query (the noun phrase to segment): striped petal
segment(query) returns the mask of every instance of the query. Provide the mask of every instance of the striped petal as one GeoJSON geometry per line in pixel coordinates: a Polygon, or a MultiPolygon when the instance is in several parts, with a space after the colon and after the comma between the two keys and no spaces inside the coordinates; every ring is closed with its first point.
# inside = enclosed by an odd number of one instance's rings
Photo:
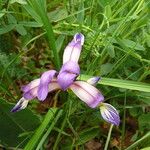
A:
{"type": "Polygon", "coordinates": [[[64,64],[69,61],[73,61],[77,63],[80,56],[80,51],[81,53],[82,46],[84,43],[84,35],[80,33],[76,33],[78,34],[75,34],[73,39],[67,46],[64,51],[63,58],[63,64],[64,64]]]}
{"type": "Polygon", "coordinates": [[[13,108],[11,111],[12,112],[17,112],[21,110],[26,108],[28,104],[29,100],[26,100],[23,96],[13,108]]]}
{"type": "Polygon", "coordinates": [[[89,107],[94,108],[98,106],[100,102],[102,102],[104,99],[103,95],[101,94],[99,90],[98,90],[93,86],[87,83],[88,82],[80,81],[75,81],[70,87],[70,88],[82,101],[86,103],[89,107]]]}
{"type": "Polygon", "coordinates": [[[100,79],[100,77],[93,77],[89,79],[88,78],[87,83],[88,83],[94,86],[96,86],[96,85],[100,79]]]}
{"type": "Polygon", "coordinates": [[[69,61],[63,65],[57,77],[57,80],[62,89],[62,90],[66,90],[75,80],[78,75],[79,75],[80,71],[79,65],[76,63],[72,61],[69,61]]]}
{"type": "Polygon", "coordinates": [[[118,126],[120,123],[120,119],[118,111],[111,105],[107,103],[101,103],[100,106],[100,111],[102,116],[104,120],[108,122],[118,126]]]}
{"type": "Polygon", "coordinates": [[[43,73],[40,79],[40,83],[38,89],[38,96],[37,94],[38,99],[42,101],[45,100],[48,94],[48,87],[50,83],[55,76],[56,75],[56,71],[54,70],[49,70],[51,71],[47,71],[43,73]]]}

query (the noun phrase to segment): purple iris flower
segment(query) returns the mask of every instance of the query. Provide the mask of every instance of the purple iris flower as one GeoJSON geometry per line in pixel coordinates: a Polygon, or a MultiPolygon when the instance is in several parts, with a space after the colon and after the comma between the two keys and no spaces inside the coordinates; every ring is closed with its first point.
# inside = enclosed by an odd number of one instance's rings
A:
{"type": "Polygon", "coordinates": [[[28,84],[22,87],[23,95],[23,97],[22,97],[11,111],[16,112],[27,107],[28,102],[33,99],[36,98],[40,101],[44,101],[49,93],[54,91],[55,90],[61,90],[66,91],[67,89],[71,89],[78,97],[90,107],[93,108],[97,108],[95,107],[100,106],[100,111],[102,115],[103,118],[108,122],[118,125],[120,121],[119,122],[119,117],[118,113],[113,106],[109,105],[111,104],[102,103],[104,100],[104,98],[100,91],[96,88],[95,87],[96,83],[101,79],[99,77],[95,77],[91,78],[86,82],[84,81],[80,81],[76,80],[80,73],[80,68],[78,64],[78,63],[83,43],[84,45],[84,36],[80,33],[76,33],[78,34],[75,34],[73,39],[67,46],[64,51],[63,58],[63,64],[59,72],[58,72],[54,70],[50,70],[43,73],[39,79],[36,79],[32,81],[28,84]]]}

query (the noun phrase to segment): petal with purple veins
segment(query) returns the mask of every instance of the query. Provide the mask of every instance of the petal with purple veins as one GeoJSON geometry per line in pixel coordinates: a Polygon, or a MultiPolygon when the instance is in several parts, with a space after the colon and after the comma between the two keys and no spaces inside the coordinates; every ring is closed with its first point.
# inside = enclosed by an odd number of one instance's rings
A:
{"type": "Polygon", "coordinates": [[[88,82],[80,81],[75,81],[70,87],[70,88],[82,101],[86,103],[89,107],[94,108],[98,106],[100,102],[102,102],[104,99],[103,95],[100,92],[100,91],[93,86],[87,83],[88,82]]]}
{"type": "Polygon", "coordinates": [[[43,73],[40,79],[40,83],[38,89],[38,96],[37,94],[38,99],[42,101],[45,100],[48,94],[48,86],[52,80],[55,76],[56,75],[56,71],[54,70],[49,70],[51,71],[47,71],[43,73]]]}
{"type": "Polygon", "coordinates": [[[12,112],[17,112],[21,110],[26,108],[28,104],[29,100],[27,100],[23,97],[22,97],[13,108],[11,111],[12,112]]]}
{"type": "Polygon", "coordinates": [[[82,46],[84,43],[84,35],[80,33],[76,33],[78,34],[75,34],[73,39],[67,46],[64,51],[63,58],[63,64],[64,64],[69,61],[73,61],[77,63],[80,56],[80,51],[81,53],[82,46]]]}
{"type": "Polygon", "coordinates": [[[118,111],[111,105],[107,103],[101,103],[100,106],[100,111],[102,116],[104,120],[108,122],[118,126],[120,122],[120,119],[118,111]]]}

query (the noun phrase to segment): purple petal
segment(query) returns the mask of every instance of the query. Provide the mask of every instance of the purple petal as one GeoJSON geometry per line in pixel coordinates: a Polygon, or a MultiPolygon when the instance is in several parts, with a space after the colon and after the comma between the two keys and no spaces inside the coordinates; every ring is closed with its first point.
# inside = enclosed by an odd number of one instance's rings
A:
{"type": "Polygon", "coordinates": [[[57,77],[57,80],[59,84],[62,89],[62,90],[66,90],[75,80],[78,75],[79,75],[80,71],[79,65],[76,63],[72,61],[68,61],[70,62],[65,63],[62,67],[57,77]]]}
{"type": "Polygon", "coordinates": [[[38,86],[36,87],[35,87],[24,93],[23,92],[23,97],[28,100],[35,99],[33,98],[37,97],[38,86]]]}
{"type": "Polygon", "coordinates": [[[46,96],[47,98],[48,92],[48,86],[56,74],[56,71],[54,70],[49,70],[51,71],[47,71],[43,73],[40,79],[40,83],[38,89],[38,96],[37,94],[38,99],[42,101],[45,100],[46,96]]]}
{"type": "Polygon", "coordinates": [[[104,99],[103,95],[101,94],[99,90],[98,90],[93,86],[87,83],[88,82],[80,81],[75,81],[70,87],[73,92],[83,101],[89,106],[89,107],[94,108],[98,106],[100,102],[102,102],[104,99]]]}
{"type": "Polygon", "coordinates": [[[84,42],[84,35],[80,33],[76,33],[78,34],[75,34],[74,38],[67,46],[64,51],[63,58],[63,64],[64,64],[69,61],[73,61],[77,63],[80,56],[80,51],[81,53],[82,46],[84,42]]]}
{"type": "Polygon", "coordinates": [[[120,119],[118,111],[111,105],[107,103],[101,103],[100,106],[100,111],[102,116],[104,120],[108,122],[118,126],[120,123],[120,119]]]}
{"type": "Polygon", "coordinates": [[[94,86],[97,84],[100,79],[100,77],[93,77],[89,79],[88,78],[87,83],[88,83],[94,86]]]}
{"type": "Polygon", "coordinates": [[[69,72],[74,74],[78,74],[79,76],[80,72],[80,68],[78,64],[78,63],[71,61],[69,61],[63,65],[59,73],[65,72],[69,72]]]}
{"type": "Polygon", "coordinates": [[[11,111],[12,112],[17,112],[21,110],[26,108],[28,104],[28,100],[27,100],[23,97],[22,97],[13,108],[11,111]]]}
{"type": "Polygon", "coordinates": [[[36,79],[30,82],[30,83],[26,85],[21,87],[21,89],[23,92],[27,92],[33,88],[39,85],[40,81],[40,79],[36,79]]]}

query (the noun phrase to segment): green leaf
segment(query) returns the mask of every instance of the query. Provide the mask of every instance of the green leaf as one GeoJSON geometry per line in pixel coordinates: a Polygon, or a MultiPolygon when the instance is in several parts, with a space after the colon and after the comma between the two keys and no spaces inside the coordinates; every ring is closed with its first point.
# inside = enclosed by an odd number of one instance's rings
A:
{"type": "MultiPolygon", "coordinates": [[[[50,133],[53,129],[56,123],[62,114],[62,110],[60,110],[53,121],[52,122],[45,134],[44,134],[37,147],[36,150],[40,150],[40,149],[49,135],[50,133]]],[[[63,134],[63,131],[62,132],[63,134]]]]}
{"type": "Polygon", "coordinates": [[[0,18],[4,16],[6,12],[6,9],[4,9],[0,11],[0,18]]]}
{"type": "Polygon", "coordinates": [[[17,24],[17,20],[16,19],[13,15],[9,14],[7,14],[8,22],[10,24],[17,24]]]}
{"type": "Polygon", "coordinates": [[[23,5],[24,9],[35,19],[35,21],[42,25],[43,25],[42,21],[40,17],[36,12],[36,10],[35,12],[33,8],[32,10],[32,7],[28,5],[23,5]]]}
{"type": "MultiPolygon", "coordinates": [[[[147,141],[149,143],[150,136],[150,132],[149,132],[146,134],[138,140],[131,145],[127,148],[124,150],[133,150],[137,148],[137,146],[141,145],[139,144],[146,144],[147,141]]],[[[145,146],[146,145],[144,145],[144,146],[145,146]]]]}
{"type": "Polygon", "coordinates": [[[4,34],[14,29],[15,28],[15,24],[10,24],[4,27],[0,27],[0,35],[3,34],[4,34]]]}
{"type": "Polygon", "coordinates": [[[10,2],[10,4],[17,3],[22,4],[26,4],[28,3],[24,0],[10,0],[9,4],[10,2]]]}
{"type": "MultiPolygon", "coordinates": [[[[133,90],[143,91],[146,92],[150,92],[150,84],[146,83],[133,81],[127,80],[118,79],[108,78],[103,78],[97,83],[99,84],[111,86],[115,87],[128,89],[133,90]]],[[[80,78],[81,80],[85,80],[85,81],[90,78],[91,78],[91,76],[85,75],[81,75],[80,78]]]]}
{"type": "Polygon", "coordinates": [[[107,19],[111,18],[112,14],[111,10],[111,6],[110,5],[106,5],[108,6],[105,6],[105,12],[104,13],[107,18],[107,19]]]}
{"type": "Polygon", "coordinates": [[[147,120],[150,120],[150,113],[146,114],[142,114],[138,119],[139,125],[139,129],[142,131],[148,129],[146,130],[150,130],[150,122],[147,120]]]}
{"type": "Polygon", "coordinates": [[[142,51],[146,49],[141,45],[140,44],[128,39],[123,39],[121,40],[124,45],[129,48],[137,50],[142,50],[142,51]]]}
{"type": "Polygon", "coordinates": [[[99,128],[97,127],[92,127],[92,128],[84,130],[83,129],[81,133],[79,133],[79,137],[76,142],[75,145],[81,145],[94,138],[99,134],[99,128]]]}
{"type": "Polygon", "coordinates": [[[41,27],[43,25],[39,23],[34,21],[20,21],[19,24],[20,24],[27,27],[41,27]]]}
{"type": "Polygon", "coordinates": [[[50,109],[49,110],[46,115],[43,121],[42,122],[42,123],[36,131],[32,138],[31,139],[27,144],[24,149],[25,150],[34,150],[34,149],[41,137],[45,131],[45,130],[50,122],[51,124],[55,118],[55,116],[57,112],[57,108],[52,108],[50,109]]]}
{"type": "MultiPolygon", "coordinates": [[[[19,135],[25,132],[29,132],[33,131],[37,128],[40,123],[39,118],[35,115],[29,110],[28,109],[20,111],[21,112],[14,113],[10,112],[14,105],[7,103],[5,100],[1,99],[0,100],[0,125],[1,129],[0,136],[0,143],[4,145],[8,145],[10,147],[15,147],[21,143],[21,141],[23,145],[24,144],[26,137],[19,137],[19,135]]],[[[21,148],[23,146],[22,144],[21,148]]]]}
{"type": "Polygon", "coordinates": [[[115,57],[115,53],[114,46],[111,44],[109,44],[107,48],[107,51],[110,56],[110,57],[114,58],[115,57]]]}
{"type": "Polygon", "coordinates": [[[102,65],[101,66],[101,75],[106,75],[112,71],[113,65],[114,64],[107,63],[102,65]]]}
{"type": "Polygon", "coordinates": [[[16,27],[17,32],[21,35],[22,35],[22,36],[27,34],[27,32],[23,25],[19,24],[17,24],[16,27]]]}
{"type": "Polygon", "coordinates": [[[62,46],[64,41],[65,37],[64,35],[60,35],[60,37],[59,35],[56,41],[56,43],[57,51],[60,52],[62,46]]]}
{"type": "Polygon", "coordinates": [[[78,11],[81,12],[77,14],[77,21],[79,24],[83,24],[84,20],[84,13],[85,15],[84,8],[84,2],[82,0],[79,5],[78,11]]]}
{"type": "Polygon", "coordinates": [[[150,150],[150,147],[148,147],[140,149],[141,150],[150,150]]]}
{"type": "Polygon", "coordinates": [[[98,0],[98,2],[100,5],[100,6],[104,8],[105,6],[110,5],[111,5],[111,6],[115,4],[118,0],[112,0],[114,1],[110,0],[98,0]]]}
{"type": "Polygon", "coordinates": [[[49,19],[53,22],[56,22],[63,19],[68,16],[68,14],[66,10],[66,9],[61,8],[57,8],[57,9],[48,13],[48,15],[49,19]]]}

